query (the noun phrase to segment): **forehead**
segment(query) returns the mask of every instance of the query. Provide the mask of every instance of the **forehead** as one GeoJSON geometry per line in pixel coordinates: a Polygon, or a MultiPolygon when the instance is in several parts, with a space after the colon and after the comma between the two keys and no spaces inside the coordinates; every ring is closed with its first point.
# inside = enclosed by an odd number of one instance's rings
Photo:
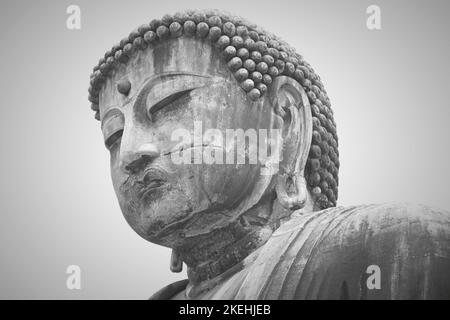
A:
{"type": "Polygon", "coordinates": [[[219,52],[212,47],[208,42],[193,38],[181,37],[182,38],[171,39],[163,41],[144,50],[139,50],[133,53],[129,61],[116,68],[106,81],[99,95],[99,99],[100,117],[107,113],[109,109],[120,107],[127,104],[135,97],[139,90],[147,80],[163,75],[172,73],[179,74],[193,74],[205,76],[215,76],[230,77],[230,72],[225,63],[221,58],[219,52]],[[128,80],[131,84],[130,93],[126,96],[118,92],[117,85],[121,80],[128,80]]]}

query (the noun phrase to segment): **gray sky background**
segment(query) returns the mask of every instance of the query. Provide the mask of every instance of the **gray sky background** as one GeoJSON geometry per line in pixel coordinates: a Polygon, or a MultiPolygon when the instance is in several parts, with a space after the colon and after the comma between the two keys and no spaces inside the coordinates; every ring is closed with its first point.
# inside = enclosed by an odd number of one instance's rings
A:
{"type": "Polygon", "coordinates": [[[339,135],[341,167],[338,205],[348,205],[396,201],[420,203],[450,210],[450,143],[449,109],[450,75],[450,1],[335,1],[250,1],[149,1],[48,1],[3,1],[0,5],[0,32],[2,44],[0,67],[3,75],[0,79],[0,135],[2,151],[0,161],[0,298],[42,299],[119,298],[145,299],[162,286],[185,277],[185,273],[173,275],[169,270],[169,250],[143,241],[126,223],[116,201],[109,172],[109,155],[103,144],[99,123],[94,120],[86,98],[91,69],[105,51],[142,23],[185,8],[217,8],[236,13],[280,36],[296,48],[321,76],[333,105],[339,135]],[[372,3],[381,7],[382,30],[370,32],[366,27],[366,9],[372,3]],[[82,30],[71,31],[66,28],[66,8],[73,3],[81,7],[82,30]],[[72,264],[80,265],[82,272],[82,290],[66,289],[66,267],[72,264]]]}

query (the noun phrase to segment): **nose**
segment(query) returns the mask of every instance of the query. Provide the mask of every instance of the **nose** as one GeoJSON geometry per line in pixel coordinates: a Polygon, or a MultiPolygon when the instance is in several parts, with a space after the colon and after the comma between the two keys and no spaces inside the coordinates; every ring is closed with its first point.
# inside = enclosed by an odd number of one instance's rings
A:
{"type": "Polygon", "coordinates": [[[124,172],[129,173],[138,171],[144,167],[160,155],[160,151],[156,144],[152,143],[143,143],[135,150],[125,150],[121,153],[120,160],[120,169],[124,172]]]}

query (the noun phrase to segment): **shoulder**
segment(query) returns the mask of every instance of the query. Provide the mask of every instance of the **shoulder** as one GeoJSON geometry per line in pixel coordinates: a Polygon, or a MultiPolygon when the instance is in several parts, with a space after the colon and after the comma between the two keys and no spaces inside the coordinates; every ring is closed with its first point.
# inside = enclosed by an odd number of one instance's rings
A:
{"type": "Polygon", "coordinates": [[[379,204],[332,208],[306,215],[295,216],[284,226],[280,227],[279,232],[294,226],[305,224],[304,228],[309,229],[318,236],[320,236],[325,243],[330,242],[334,245],[345,245],[347,241],[362,241],[366,243],[371,240],[382,239],[389,242],[395,240],[427,241],[431,240],[447,244],[450,236],[450,212],[422,205],[394,203],[379,204]]]}
{"type": "Polygon", "coordinates": [[[351,299],[405,299],[450,297],[450,277],[444,270],[450,269],[450,213],[420,205],[398,204],[381,204],[331,208],[322,211],[299,215],[294,214],[292,218],[278,228],[261,253],[252,275],[260,276],[263,283],[254,294],[263,299],[338,299],[347,297],[351,299]],[[381,272],[381,289],[372,290],[367,287],[366,282],[373,267],[381,272]]]}
{"type": "Polygon", "coordinates": [[[188,284],[189,280],[188,279],[184,279],[170,284],[164,287],[152,295],[149,299],[150,300],[169,300],[185,289],[188,284]]]}

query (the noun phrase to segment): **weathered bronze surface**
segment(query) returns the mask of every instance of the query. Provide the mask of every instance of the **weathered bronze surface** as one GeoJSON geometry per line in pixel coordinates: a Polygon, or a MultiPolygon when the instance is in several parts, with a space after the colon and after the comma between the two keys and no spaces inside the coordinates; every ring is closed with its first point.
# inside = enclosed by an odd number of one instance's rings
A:
{"type": "Polygon", "coordinates": [[[339,166],[337,134],[330,103],[320,79],[301,55],[280,39],[243,19],[215,11],[189,11],[165,17],[140,27],[106,53],[94,69],[89,90],[92,107],[101,123],[106,145],[110,151],[112,181],[123,213],[130,226],[144,239],[173,249],[171,271],[181,272],[183,263],[188,267],[188,280],[173,284],[155,294],[154,299],[376,299],[450,298],[450,214],[421,206],[399,205],[379,205],[336,208],[339,166]],[[269,156],[261,157],[262,149],[258,149],[258,162],[250,163],[253,147],[258,148],[266,136],[255,145],[238,150],[238,140],[205,139],[205,132],[215,132],[214,137],[226,137],[232,132],[281,133],[270,146],[269,156]],[[378,266],[381,272],[381,287],[375,289],[366,287],[367,267],[378,266]],[[191,163],[176,163],[173,156],[187,153],[191,163]],[[193,142],[182,135],[174,139],[175,132],[183,132],[194,137],[193,142]],[[229,159],[246,158],[246,163],[222,161],[229,159]],[[215,160],[206,162],[205,149],[215,160]],[[280,159],[274,171],[272,159],[280,159]]]}

